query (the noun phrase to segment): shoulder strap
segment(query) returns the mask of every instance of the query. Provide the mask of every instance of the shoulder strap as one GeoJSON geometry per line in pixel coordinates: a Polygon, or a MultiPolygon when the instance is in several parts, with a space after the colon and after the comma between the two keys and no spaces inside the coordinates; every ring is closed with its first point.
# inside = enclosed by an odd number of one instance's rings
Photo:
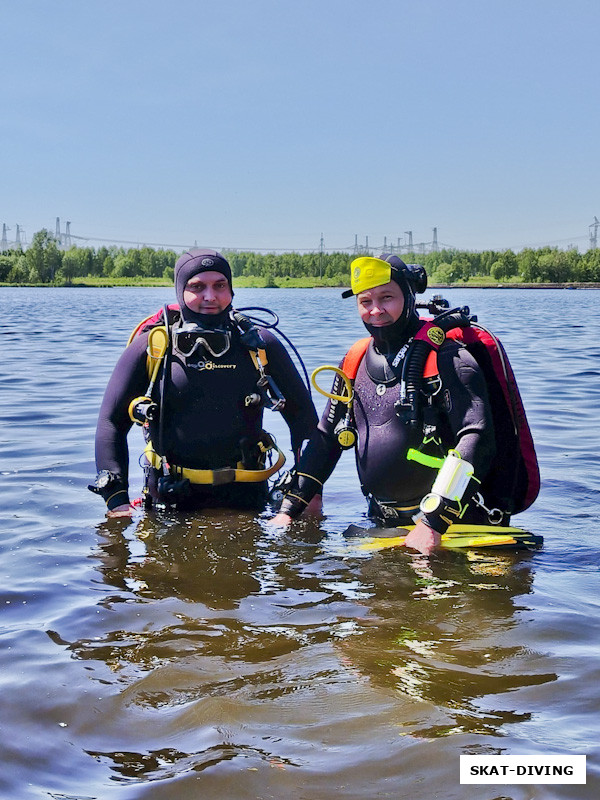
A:
{"type": "MultiPolygon", "coordinates": [[[[432,378],[438,375],[439,371],[437,363],[437,354],[439,349],[439,345],[429,353],[426,360],[423,373],[424,379],[432,378]]],[[[462,328],[454,328],[446,332],[445,338],[464,343],[463,330],[462,328]]]]}
{"type": "Polygon", "coordinates": [[[425,379],[431,378],[437,376],[439,373],[437,362],[437,351],[434,350],[430,352],[425,363],[423,375],[425,379]]]}
{"type": "Polygon", "coordinates": [[[150,380],[150,385],[147,395],[150,393],[158,375],[158,371],[166,353],[169,343],[169,333],[165,324],[165,314],[169,317],[169,312],[179,312],[179,304],[169,304],[159,311],[145,318],[135,327],[130,336],[127,344],[130,345],[135,338],[143,333],[148,331],[148,340],[146,366],[147,373],[150,380]]]}
{"type": "Polygon", "coordinates": [[[355,379],[360,364],[365,354],[372,337],[366,337],[355,342],[346,354],[342,363],[342,370],[351,380],[355,379]]]}
{"type": "MultiPolygon", "coordinates": [[[[160,324],[164,324],[164,312],[162,308],[160,310],[149,316],[141,320],[133,330],[129,337],[127,344],[129,345],[133,340],[145,330],[146,330],[160,324]]],[[[168,311],[179,311],[179,304],[170,304],[166,307],[168,311]]]]}
{"type": "MultiPolygon", "coordinates": [[[[351,347],[344,358],[342,365],[342,369],[347,376],[352,380],[355,380],[358,368],[367,350],[371,337],[366,337],[355,342],[351,347]]],[[[440,330],[431,323],[427,323],[417,337],[426,341],[433,348],[427,358],[424,370],[424,378],[432,377],[438,374],[437,363],[437,350],[442,342],[434,341],[428,336],[428,331],[433,328],[440,330]]],[[[454,338],[451,331],[447,336],[454,338]]]]}

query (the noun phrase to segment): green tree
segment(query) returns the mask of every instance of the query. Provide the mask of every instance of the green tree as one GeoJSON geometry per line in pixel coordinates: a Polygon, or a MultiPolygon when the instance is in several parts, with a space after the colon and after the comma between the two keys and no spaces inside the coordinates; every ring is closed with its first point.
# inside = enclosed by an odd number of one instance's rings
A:
{"type": "Polygon", "coordinates": [[[156,277],[154,273],[154,265],[155,251],[148,247],[143,247],[139,252],[139,263],[136,274],[146,277],[156,277]]]}
{"type": "Polygon", "coordinates": [[[120,252],[114,260],[114,267],[112,271],[111,277],[133,277],[135,274],[135,266],[129,256],[129,252],[120,252]]]}
{"type": "Polygon", "coordinates": [[[254,253],[248,253],[243,271],[243,276],[259,276],[261,275],[259,262],[259,258],[258,254],[254,253]]]}
{"type": "Polygon", "coordinates": [[[240,252],[227,252],[223,254],[228,260],[232,270],[232,275],[234,278],[243,275],[247,259],[247,254],[240,252]]]}
{"type": "Polygon", "coordinates": [[[281,273],[280,262],[279,264],[277,258],[274,253],[269,253],[260,257],[260,274],[263,276],[271,276],[271,278],[276,275],[280,275],[281,273]]]}
{"type": "Polygon", "coordinates": [[[54,282],[59,274],[61,268],[63,255],[62,251],[59,250],[56,242],[53,240],[48,243],[45,253],[45,269],[49,282],[54,282]]]}
{"type": "Polygon", "coordinates": [[[110,278],[113,274],[115,266],[114,260],[111,254],[109,252],[105,258],[102,267],[102,275],[110,278]]]}
{"type": "Polygon", "coordinates": [[[177,255],[171,250],[161,250],[154,252],[153,261],[153,275],[156,277],[162,277],[166,269],[169,268],[173,269],[177,259],[177,255]]]}
{"type": "Polygon", "coordinates": [[[72,279],[79,274],[80,263],[77,252],[74,250],[69,250],[63,254],[62,263],[61,267],[58,273],[58,278],[62,279],[66,284],[71,283],[72,279]]]}
{"type": "Polygon", "coordinates": [[[496,252],[487,250],[481,253],[479,257],[479,270],[478,274],[485,276],[489,276],[491,274],[491,270],[492,266],[498,258],[498,254],[496,252]]]}
{"type": "Polygon", "coordinates": [[[536,251],[527,247],[517,255],[519,275],[524,282],[534,282],[537,280],[538,272],[538,255],[536,251]]]}
{"type": "MultiPolygon", "coordinates": [[[[53,240],[51,233],[46,228],[34,234],[31,245],[27,250],[25,256],[27,264],[27,281],[34,283],[49,283],[54,277],[51,273],[46,260],[46,252],[53,240]]],[[[52,259],[52,263],[55,264],[55,259],[52,259]]]]}
{"type": "Polygon", "coordinates": [[[0,281],[5,282],[8,280],[8,276],[16,260],[14,257],[5,255],[0,255],[0,281]]]}
{"type": "Polygon", "coordinates": [[[450,264],[459,251],[444,249],[429,253],[423,256],[419,256],[414,253],[408,253],[401,256],[402,260],[406,263],[422,263],[429,276],[433,275],[441,264],[450,264]]]}
{"type": "Polygon", "coordinates": [[[590,250],[583,254],[580,265],[580,280],[592,282],[600,282],[600,248],[596,248],[590,250]]]}
{"type": "Polygon", "coordinates": [[[281,270],[279,274],[292,277],[298,277],[302,275],[303,266],[302,257],[297,253],[294,252],[282,254],[279,258],[281,265],[281,270]]]}
{"type": "Polygon", "coordinates": [[[303,271],[305,276],[316,277],[319,275],[319,253],[306,253],[302,256],[303,266],[303,271]]]}
{"type": "Polygon", "coordinates": [[[462,280],[467,281],[472,273],[472,269],[471,262],[466,253],[458,253],[454,255],[451,263],[455,280],[462,280]]]}
{"type": "Polygon", "coordinates": [[[100,276],[104,274],[104,263],[109,254],[108,247],[102,246],[97,250],[99,251],[93,253],[93,260],[92,271],[89,273],[96,276],[100,276]]]}
{"type": "Polygon", "coordinates": [[[29,266],[26,257],[22,254],[17,257],[7,277],[7,282],[15,284],[25,283],[28,278],[29,266]]]}
{"type": "Polygon", "coordinates": [[[78,269],[77,274],[80,276],[91,276],[95,275],[95,260],[93,250],[87,247],[85,248],[77,248],[76,253],[78,261],[78,269]]]}
{"type": "Polygon", "coordinates": [[[493,264],[490,271],[492,276],[495,280],[505,280],[517,276],[519,268],[516,256],[511,250],[508,250],[503,252],[493,264]]]}
{"type": "Polygon", "coordinates": [[[337,276],[341,276],[340,283],[348,284],[350,279],[350,269],[351,257],[344,253],[337,252],[327,255],[327,264],[325,270],[325,277],[329,278],[333,278],[337,276]]]}
{"type": "Polygon", "coordinates": [[[131,275],[132,277],[142,275],[142,255],[140,250],[136,249],[132,249],[127,251],[127,257],[129,261],[131,275]]]}
{"type": "Polygon", "coordinates": [[[442,262],[436,268],[432,276],[431,277],[434,282],[445,284],[453,284],[456,278],[454,271],[453,264],[442,262]]]}
{"type": "Polygon", "coordinates": [[[577,259],[576,251],[564,251],[555,250],[540,256],[538,262],[541,281],[554,283],[567,282],[571,281],[577,259]]]}

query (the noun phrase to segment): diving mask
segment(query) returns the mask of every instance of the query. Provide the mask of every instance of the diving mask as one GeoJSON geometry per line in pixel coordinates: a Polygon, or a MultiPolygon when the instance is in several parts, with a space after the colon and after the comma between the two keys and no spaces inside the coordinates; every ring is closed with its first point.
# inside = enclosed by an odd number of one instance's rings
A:
{"type": "Polygon", "coordinates": [[[203,328],[192,322],[188,322],[172,331],[174,351],[185,358],[188,358],[202,348],[215,358],[221,357],[229,350],[231,343],[231,331],[223,329],[209,329],[203,328]]]}

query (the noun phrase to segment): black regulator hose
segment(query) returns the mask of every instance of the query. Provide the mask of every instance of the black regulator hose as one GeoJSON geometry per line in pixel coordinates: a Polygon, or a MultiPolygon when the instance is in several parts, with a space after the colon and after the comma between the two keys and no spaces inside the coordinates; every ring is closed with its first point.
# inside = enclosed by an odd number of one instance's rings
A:
{"type": "MultiPolygon", "coordinates": [[[[401,379],[404,390],[402,399],[396,403],[396,414],[402,418],[405,423],[414,428],[420,424],[420,401],[423,383],[423,376],[425,363],[432,349],[431,345],[425,339],[416,339],[411,343],[403,364],[401,379]]],[[[473,319],[470,315],[468,306],[447,310],[433,319],[433,324],[442,329],[446,333],[454,328],[461,327],[468,327],[473,319]]]]}
{"type": "Polygon", "coordinates": [[[432,349],[425,340],[414,340],[411,344],[407,353],[402,370],[401,385],[404,390],[400,401],[395,404],[397,415],[402,417],[404,423],[413,428],[419,426],[420,406],[419,401],[423,379],[423,372],[426,360],[432,349]]]}
{"type": "MultiPolygon", "coordinates": [[[[279,316],[271,310],[263,307],[244,307],[233,311],[232,316],[237,325],[242,329],[244,336],[247,332],[251,336],[248,325],[252,326],[257,324],[266,329],[274,330],[281,339],[283,339],[293,352],[298,362],[302,369],[306,386],[309,394],[312,398],[311,384],[305,364],[297,349],[293,343],[279,328],[279,316]],[[268,313],[272,317],[274,321],[270,323],[255,316],[240,312],[257,311],[268,313]]],[[[259,332],[255,333],[261,338],[259,332]]]]}
{"type": "Polygon", "coordinates": [[[232,309],[231,316],[236,324],[241,331],[241,339],[243,344],[248,348],[255,349],[264,348],[265,344],[256,326],[249,317],[234,309],[232,309]]]}

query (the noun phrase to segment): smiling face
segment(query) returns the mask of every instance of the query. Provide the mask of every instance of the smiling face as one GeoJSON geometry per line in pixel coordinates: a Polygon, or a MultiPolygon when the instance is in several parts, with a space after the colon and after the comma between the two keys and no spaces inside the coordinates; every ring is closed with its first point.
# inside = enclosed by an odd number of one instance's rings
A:
{"type": "Polygon", "coordinates": [[[383,285],[372,288],[357,295],[357,306],[362,322],[371,326],[380,327],[391,325],[399,319],[404,309],[405,301],[402,289],[394,280],[383,285]]]}
{"type": "Polygon", "coordinates": [[[226,309],[232,301],[232,293],[226,277],[221,273],[214,271],[204,271],[190,278],[185,286],[183,296],[184,303],[191,312],[209,315],[218,314],[226,309]]]}

